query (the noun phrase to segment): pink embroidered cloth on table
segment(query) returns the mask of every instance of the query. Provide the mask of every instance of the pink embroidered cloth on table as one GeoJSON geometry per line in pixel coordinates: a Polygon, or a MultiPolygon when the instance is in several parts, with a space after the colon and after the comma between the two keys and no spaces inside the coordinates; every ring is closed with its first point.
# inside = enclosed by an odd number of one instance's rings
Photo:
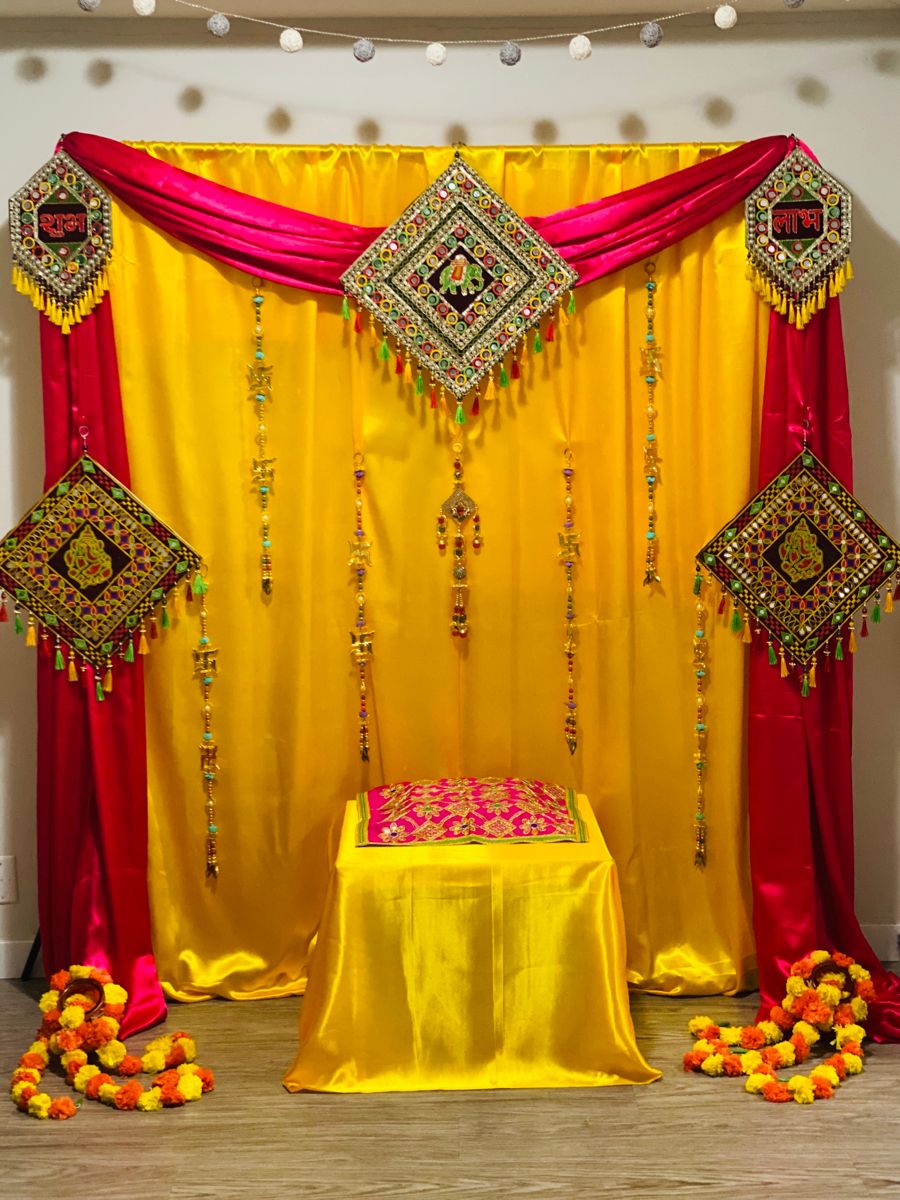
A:
{"type": "Polygon", "coordinates": [[[585,842],[586,834],[573,791],[535,780],[489,777],[408,781],[386,785],[358,795],[357,845],[361,846],[405,845],[446,843],[471,844],[494,842],[585,842]]]}

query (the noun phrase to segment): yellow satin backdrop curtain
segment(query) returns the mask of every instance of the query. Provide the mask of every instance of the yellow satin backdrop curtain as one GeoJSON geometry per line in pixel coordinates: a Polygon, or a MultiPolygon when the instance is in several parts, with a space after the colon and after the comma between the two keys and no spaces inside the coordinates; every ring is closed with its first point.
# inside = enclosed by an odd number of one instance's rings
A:
{"type": "MultiPolygon", "coordinates": [[[[374,343],[340,318],[340,299],[267,286],[264,313],[267,358],[275,367],[268,444],[277,461],[271,516],[274,593],[263,599],[258,583],[259,507],[249,479],[256,420],[244,381],[252,346],[251,280],[188,249],[118,206],[111,287],[134,490],[206,555],[211,633],[221,664],[212,702],[221,763],[218,797],[220,879],[205,881],[203,800],[198,765],[200,695],[190,676],[196,621],[181,614],[147,660],[151,901],[158,966],[170,996],[270,997],[302,990],[345,802],[361,789],[404,778],[464,774],[537,776],[587,793],[618,866],[626,921],[630,983],[673,994],[729,991],[753,983],[744,775],[744,652],[738,640],[713,620],[708,793],[710,860],[705,872],[692,865],[693,769],[692,554],[745,499],[754,479],[767,312],[746,282],[741,208],[658,256],[657,330],[664,357],[657,429],[663,466],[659,505],[661,592],[641,587],[646,495],[642,466],[646,395],[639,358],[645,327],[642,265],[578,290],[578,315],[465,430],[466,486],[481,507],[485,545],[470,570],[471,640],[462,646],[449,635],[449,566],[434,547],[434,517],[451,487],[451,424],[376,359],[374,343]],[[348,653],[355,594],[346,560],[354,520],[353,455],[366,455],[366,527],[374,543],[367,595],[376,638],[371,687],[372,761],[366,769],[357,759],[356,680],[348,653]],[[580,750],[571,758],[564,743],[563,575],[556,561],[565,445],[574,452],[577,521],[584,544],[577,585],[580,750]]],[[[146,145],[159,158],[280,203],[362,224],[387,224],[450,162],[449,149],[146,145]]],[[[730,148],[723,145],[468,148],[467,160],[524,215],[550,212],[645,182],[730,148]]]]}

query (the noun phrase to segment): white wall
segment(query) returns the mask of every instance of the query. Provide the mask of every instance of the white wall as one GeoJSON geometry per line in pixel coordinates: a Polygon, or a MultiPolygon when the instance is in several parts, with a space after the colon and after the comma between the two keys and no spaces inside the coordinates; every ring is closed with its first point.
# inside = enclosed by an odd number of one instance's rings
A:
{"type": "MultiPolygon", "coordinates": [[[[519,68],[501,68],[492,49],[454,50],[443,69],[430,68],[419,49],[381,47],[370,65],[355,64],[345,44],[319,43],[290,58],[256,36],[219,43],[197,33],[195,22],[151,20],[0,21],[0,109],[3,113],[0,195],[9,195],[51,153],[60,131],[80,129],[120,138],[198,141],[484,143],[740,140],[791,130],[804,138],[854,193],[854,259],[857,275],[844,300],[856,446],[857,495],[896,533],[900,528],[898,400],[900,396],[900,227],[897,115],[900,110],[900,24],[896,13],[814,14],[811,3],[800,13],[745,20],[729,35],[715,32],[708,17],[669,28],[663,47],[647,52],[630,35],[599,45],[588,63],[573,64],[561,45],[528,47],[519,68]]],[[[858,909],[883,954],[896,957],[896,929],[900,924],[900,685],[900,611],[870,638],[857,658],[856,780],[858,909]]],[[[36,926],[34,835],[35,706],[32,658],[7,625],[0,636],[0,852],[19,858],[20,903],[0,906],[0,974],[18,970],[36,926]]],[[[28,303],[0,285],[0,533],[40,494],[41,430],[36,318],[28,303]]]]}

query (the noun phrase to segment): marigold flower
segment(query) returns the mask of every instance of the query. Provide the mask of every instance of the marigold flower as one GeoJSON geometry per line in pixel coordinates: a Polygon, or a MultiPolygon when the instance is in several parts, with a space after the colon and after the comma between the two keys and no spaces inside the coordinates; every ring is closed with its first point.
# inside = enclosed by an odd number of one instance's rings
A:
{"type": "Polygon", "coordinates": [[[22,1055],[19,1060],[19,1067],[31,1068],[43,1071],[47,1063],[47,1056],[33,1051],[29,1051],[22,1055]]]}
{"type": "Polygon", "coordinates": [[[789,1091],[793,1094],[793,1099],[798,1103],[802,1104],[813,1103],[815,1099],[815,1092],[813,1083],[806,1077],[802,1075],[795,1075],[788,1080],[787,1087],[789,1091]]]}
{"type": "Polygon", "coordinates": [[[102,1087],[107,1085],[113,1083],[112,1077],[102,1072],[98,1072],[87,1080],[86,1085],[83,1090],[85,1095],[90,1099],[94,1100],[98,1099],[102,1087]]]}
{"type": "Polygon", "coordinates": [[[175,1107],[182,1106],[185,1102],[185,1096],[175,1087],[168,1087],[166,1088],[158,1089],[162,1103],[164,1107],[175,1107]]]}
{"type": "Polygon", "coordinates": [[[110,1070],[118,1067],[126,1056],[127,1051],[125,1044],[115,1038],[98,1049],[97,1054],[98,1059],[103,1066],[110,1070]]]}
{"type": "Polygon", "coordinates": [[[214,1072],[210,1069],[199,1067],[196,1072],[197,1077],[201,1080],[203,1093],[207,1093],[215,1089],[214,1072]]]}
{"type": "Polygon", "coordinates": [[[169,1069],[158,1075],[152,1082],[152,1086],[163,1088],[176,1086],[179,1080],[180,1076],[179,1072],[174,1069],[169,1069]]]}
{"type": "Polygon", "coordinates": [[[861,1073],[863,1069],[863,1062],[861,1056],[845,1051],[840,1055],[843,1059],[848,1075],[855,1075],[861,1073]]]}
{"type": "Polygon", "coordinates": [[[741,1028],[740,1033],[740,1044],[747,1049],[759,1049],[765,1045],[766,1041],[765,1035],[755,1026],[746,1026],[741,1028]]]}
{"type": "Polygon", "coordinates": [[[783,1031],[791,1028],[794,1022],[794,1018],[781,1005],[776,1005],[771,1007],[770,1014],[771,1020],[779,1026],[783,1031]]]}
{"type": "Polygon", "coordinates": [[[114,1100],[115,1107],[120,1110],[127,1111],[135,1109],[144,1090],[141,1084],[134,1079],[118,1087],[114,1100]]]}
{"type": "Polygon", "coordinates": [[[706,1052],[692,1050],[687,1052],[683,1056],[683,1068],[686,1072],[695,1071],[699,1071],[703,1061],[707,1055],[706,1052]]]}
{"type": "Polygon", "coordinates": [[[761,1093],[764,1099],[770,1102],[779,1103],[787,1102],[793,1099],[792,1094],[785,1084],[773,1078],[768,1078],[762,1089],[761,1093]]]}
{"type": "Polygon", "coordinates": [[[816,1045],[821,1038],[821,1034],[815,1027],[804,1021],[798,1021],[794,1026],[793,1034],[801,1036],[808,1046],[816,1045]]]}
{"type": "Polygon", "coordinates": [[[46,1093],[38,1092],[29,1098],[28,1103],[27,1110],[29,1114],[40,1119],[47,1119],[49,1115],[49,1111],[52,1104],[52,1098],[46,1093]]]}
{"type": "Polygon", "coordinates": [[[136,1106],[139,1111],[146,1112],[151,1112],[160,1111],[163,1107],[161,1095],[159,1089],[152,1088],[146,1091],[143,1091],[137,1102],[136,1106]]]}
{"type": "Polygon", "coordinates": [[[53,1099],[48,1112],[49,1118],[59,1120],[65,1120],[75,1116],[78,1110],[74,1102],[68,1096],[64,1096],[53,1099]]]}
{"type": "Polygon", "coordinates": [[[830,952],[823,950],[817,950],[810,953],[807,957],[814,965],[818,965],[829,960],[833,956],[830,952]]]}
{"type": "Polygon", "coordinates": [[[832,960],[840,967],[846,969],[852,967],[854,964],[854,960],[850,957],[838,951],[833,951],[831,955],[832,960]]]}
{"type": "Polygon", "coordinates": [[[793,1066],[796,1061],[796,1053],[795,1048],[792,1043],[783,1041],[777,1044],[773,1049],[778,1053],[782,1065],[786,1067],[793,1066]]]}
{"type": "Polygon", "coordinates": [[[815,1080],[821,1078],[832,1086],[832,1088],[837,1088],[841,1082],[837,1072],[833,1067],[823,1063],[813,1069],[810,1073],[810,1079],[815,1082],[815,1080]]]}
{"type": "Polygon", "coordinates": [[[57,1006],[59,998],[59,991],[55,989],[50,989],[42,994],[38,1003],[40,1011],[45,1014],[54,1010],[57,1006]]]}
{"type": "Polygon", "coordinates": [[[876,997],[876,993],[874,985],[870,979],[865,979],[858,982],[856,988],[857,994],[860,998],[868,1003],[875,1001],[876,997]]]}
{"type": "Polygon", "coordinates": [[[772,1021],[759,1021],[756,1027],[764,1037],[768,1044],[775,1044],[782,1040],[783,1036],[783,1032],[779,1025],[772,1021]]]}
{"type": "Polygon", "coordinates": [[[868,1005],[865,1000],[860,997],[856,996],[851,998],[849,1005],[854,1018],[858,1022],[862,1022],[866,1020],[868,1013],[868,1005]]]}
{"type": "Polygon", "coordinates": [[[786,981],[786,991],[788,996],[795,997],[799,997],[807,991],[806,981],[802,978],[792,974],[786,981]]]}
{"type": "Polygon", "coordinates": [[[39,1083],[42,1076],[42,1072],[34,1068],[26,1068],[20,1067],[15,1070],[11,1079],[11,1088],[20,1082],[39,1083]]]}
{"type": "Polygon", "coordinates": [[[55,1045],[59,1052],[71,1052],[79,1050],[85,1041],[83,1035],[79,1029],[62,1029],[55,1037],[55,1045]]]}
{"type": "Polygon", "coordinates": [[[701,1066],[701,1071],[711,1077],[722,1075],[724,1070],[723,1063],[723,1057],[719,1054],[711,1054],[706,1056],[701,1066]]]}
{"type": "Polygon", "coordinates": [[[841,1000],[841,991],[836,985],[825,982],[821,982],[816,988],[816,992],[821,1002],[831,1007],[835,1007],[839,1005],[841,1000]]]}
{"type": "Polygon", "coordinates": [[[72,965],[69,969],[69,973],[72,979],[88,978],[92,976],[93,967],[82,965],[72,965]]]}
{"type": "Polygon", "coordinates": [[[731,1077],[736,1077],[743,1074],[743,1068],[740,1055],[730,1054],[725,1053],[722,1057],[722,1062],[725,1074],[731,1077]]]}
{"type": "Polygon", "coordinates": [[[838,1076],[840,1081],[843,1082],[848,1073],[847,1067],[841,1054],[835,1054],[826,1059],[823,1064],[832,1068],[838,1076]]]}
{"type": "Polygon", "coordinates": [[[161,1050],[150,1050],[141,1057],[142,1068],[145,1072],[150,1073],[159,1072],[165,1069],[165,1057],[161,1050]]]}
{"type": "Polygon", "coordinates": [[[40,1076],[35,1080],[25,1079],[19,1080],[12,1084],[10,1092],[11,1098],[16,1102],[26,1092],[30,1095],[34,1094],[39,1090],[40,1076]]]}
{"type": "Polygon", "coordinates": [[[132,1076],[141,1072],[142,1068],[141,1058],[127,1054],[118,1065],[118,1070],[121,1075],[128,1076],[132,1076]]]}
{"type": "Polygon", "coordinates": [[[720,1028],[719,1036],[722,1043],[728,1046],[736,1045],[740,1043],[741,1027],[729,1026],[720,1028]]]}
{"type": "Polygon", "coordinates": [[[112,977],[108,970],[94,967],[89,969],[89,977],[102,986],[104,986],[112,982],[112,977]]]}
{"type": "Polygon", "coordinates": [[[203,1090],[202,1081],[195,1074],[186,1074],[181,1076],[177,1085],[177,1089],[184,1097],[186,1101],[190,1102],[199,1100],[203,1090]]]}
{"type": "Polygon", "coordinates": [[[184,1046],[175,1042],[165,1054],[165,1062],[167,1067],[175,1067],[187,1061],[184,1046]]]}
{"type": "Polygon", "coordinates": [[[740,1058],[742,1063],[743,1072],[748,1075],[752,1074],[758,1071],[763,1061],[762,1056],[758,1051],[746,1051],[740,1058]]]}
{"type": "Polygon", "coordinates": [[[764,1086],[769,1080],[771,1076],[761,1073],[754,1072],[749,1074],[745,1082],[745,1091],[754,1094],[759,1094],[764,1086]]]}
{"type": "Polygon", "coordinates": [[[114,1107],[117,1096],[123,1085],[119,1085],[113,1081],[111,1081],[100,1086],[97,1097],[100,1102],[114,1107]]]}
{"type": "Polygon", "coordinates": [[[27,1112],[31,1098],[38,1094],[38,1088],[33,1085],[23,1084],[16,1099],[16,1105],[22,1111],[27,1112]]]}
{"type": "Polygon", "coordinates": [[[809,1057],[810,1049],[808,1045],[801,1035],[794,1033],[789,1040],[794,1049],[795,1055],[795,1062],[798,1064],[802,1063],[809,1057]]]}
{"type": "Polygon", "coordinates": [[[67,985],[70,981],[70,977],[69,972],[63,970],[52,974],[49,981],[51,990],[61,992],[67,985]]]}
{"type": "Polygon", "coordinates": [[[865,1031],[861,1026],[854,1024],[849,1024],[839,1028],[836,1033],[835,1038],[835,1044],[839,1050],[843,1048],[846,1043],[851,1041],[861,1043],[865,1037],[865,1031]]]}
{"type": "Polygon", "coordinates": [[[76,1091],[83,1093],[86,1091],[86,1086],[91,1079],[100,1074],[99,1068],[92,1064],[85,1064],[79,1069],[74,1078],[73,1085],[76,1091]]]}
{"type": "Polygon", "coordinates": [[[124,988],[112,982],[107,982],[103,988],[105,1005],[126,1005],[128,998],[128,993],[124,988]]]}

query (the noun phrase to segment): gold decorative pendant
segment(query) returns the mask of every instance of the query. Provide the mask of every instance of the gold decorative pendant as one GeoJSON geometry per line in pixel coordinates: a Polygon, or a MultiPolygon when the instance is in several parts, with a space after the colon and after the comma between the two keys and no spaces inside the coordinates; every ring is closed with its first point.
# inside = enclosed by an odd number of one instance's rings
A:
{"type": "Polygon", "coordinates": [[[438,549],[443,553],[452,539],[452,578],[451,589],[453,601],[451,623],[451,632],[453,637],[466,638],[469,632],[469,624],[467,604],[468,586],[468,568],[466,558],[466,540],[464,531],[468,521],[472,520],[472,548],[477,551],[481,548],[483,541],[481,534],[480,516],[477,504],[465,491],[461,456],[463,448],[461,443],[455,442],[452,447],[454,454],[454,490],[442,505],[437,519],[436,538],[438,549]],[[456,528],[452,535],[448,532],[451,524],[456,528]]]}

